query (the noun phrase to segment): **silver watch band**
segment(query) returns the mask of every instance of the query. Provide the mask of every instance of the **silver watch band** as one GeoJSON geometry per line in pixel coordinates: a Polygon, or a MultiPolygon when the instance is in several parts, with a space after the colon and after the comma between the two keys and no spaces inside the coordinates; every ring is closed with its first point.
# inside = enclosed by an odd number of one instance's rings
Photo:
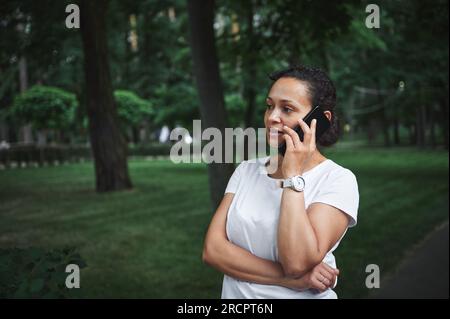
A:
{"type": "Polygon", "coordinates": [[[289,178],[282,181],[282,188],[291,187],[293,186],[292,178],[289,178]]]}
{"type": "Polygon", "coordinates": [[[302,176],[298,175],[290,178],[288,178],[284,180],[280,183],[282,188],[290,188],[298,192],[302,192],[304,190],[305,182],[302,176]],[[302,186],[300,187],[299,188],[298,181],[295,183],[294,184],[294,179],[298,179],[302,180],[302,186]]]}

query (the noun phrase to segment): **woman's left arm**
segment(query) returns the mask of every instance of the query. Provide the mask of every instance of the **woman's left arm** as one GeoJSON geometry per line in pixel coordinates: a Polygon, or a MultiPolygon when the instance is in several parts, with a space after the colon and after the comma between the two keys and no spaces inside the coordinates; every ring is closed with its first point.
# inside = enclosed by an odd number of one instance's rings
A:
{"type": "Polygon", "coordinates": [[[289,188],[283,190],[281,205],[281,209],[278,228],[278,240],[279,260],[284,270],[285,274],[291,277],[301,277],[322,261],[326,254],[343,235],[348,225],[349,219],[343,212],[336,208],[326,204],[320,203],[315,203],[305,210],[304,192],[297,192],[289,188]]]}
{"type": "MultiPolygon", "coordinates": [[[[321,203],[314,203],[306,210],[303,192],[297,192],[289,188],[285,188],[282,193],[281,206],[278,229],[278,244],[279,260],[286,275],[293,277],[300,277],[322,261],[326,254],[342,236],[348,226],[349,219],[345,213],[335,207],[321,203]]],[[[301,175],[306,164],[316,148],[315,141],[316,120],[312,121],[311,128],[302,120],[298,120],[304,133],[304,142],[300,141],[297,133],[288,127],[284,128],[286,133],[284,136],[287,148],[282,165],[282,171],[285,178],[301,175]]]]}

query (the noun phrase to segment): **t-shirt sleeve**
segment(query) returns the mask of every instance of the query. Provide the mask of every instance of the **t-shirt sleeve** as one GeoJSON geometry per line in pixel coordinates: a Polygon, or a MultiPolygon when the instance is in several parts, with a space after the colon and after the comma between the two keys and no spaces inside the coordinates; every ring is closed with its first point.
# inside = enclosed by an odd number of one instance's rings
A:
{"type": "Polygon", "coordinates": [[[233,173],[229,180],[226,188],[225,193],[236,193],[238,186],[242,177],[242,172],[244,164],[244,162],[241,162],[236,168],[233,173]]]}
{"type": "Polygon", "coordinates": [[[319,192],[312,202],[319,202],[327,204],[337,208],[347,214],[350,218],[349,227],[354,227],[357,223],[357,216],[359,205],[359,193],[357,180],[354,174],[349,169],[343,169],[338,171],[330,173],[325,185],[319,192]]]}

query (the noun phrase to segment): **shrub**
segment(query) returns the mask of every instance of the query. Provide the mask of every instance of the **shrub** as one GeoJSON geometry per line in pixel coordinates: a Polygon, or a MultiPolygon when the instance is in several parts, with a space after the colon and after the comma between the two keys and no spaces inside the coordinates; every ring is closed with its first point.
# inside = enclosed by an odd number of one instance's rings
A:
{"type": "Polygon", "coordinates": [[[65,272],[67,264],[74,264],[78,265],[80,269],[87,266],[78,253],[72,248],[57,249],[48,251],[38,248],[29,248],[23,249],[14,248],[10,249],[0,249],[0,298],[65,298],[77,296],[77,289],[68,289],[65,284],[66,279],[69,274],[65,272]]]}
{"type": "Polygon", "coordinates": [[[150,102],[141,98],[134,93],[130,91],[118,90],[114,92],[115,101],[117,106],[118,115],[122,123],[126,124],[128,126],[136,126],[142,123],[145,118],[150,116],[153,114],[152,107],[150,102]]]}
{"type": "Polygon", "coordinates": [[[58,88],[37,85],[17,96],[15,98],[9,115],[20,122],[25,123],[31,123],[35,129],[67,129],[73,123],[78,102],[74,94],[70,93],[58,88]]]}

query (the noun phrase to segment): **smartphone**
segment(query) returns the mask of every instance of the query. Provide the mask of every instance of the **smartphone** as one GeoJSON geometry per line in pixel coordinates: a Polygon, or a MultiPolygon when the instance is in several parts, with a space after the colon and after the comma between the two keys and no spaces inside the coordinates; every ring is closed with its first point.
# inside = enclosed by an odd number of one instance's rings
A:
{"type": "MultiPolygon", "coordinates": [[[[328,119],[320,109],[319,106],[315,106],[303,119],[304,122],[309,126],[310,126],[313,119],[317,119],[316,128],[316,141],[328,130],[331,125],[330,121],[328,119]]],[[[284,142],[278,147],[278,153],[284,157],[286,150],[286,143],[284,142]]],[[[303,141],[303,137],[304,133],[299,124],[294,129],[299,136],[301,141],[303,141]]]]}

